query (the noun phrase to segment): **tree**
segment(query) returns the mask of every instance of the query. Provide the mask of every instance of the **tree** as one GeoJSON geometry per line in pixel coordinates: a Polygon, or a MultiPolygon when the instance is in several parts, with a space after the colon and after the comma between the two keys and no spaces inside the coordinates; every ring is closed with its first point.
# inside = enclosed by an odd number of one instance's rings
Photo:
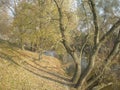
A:
{"type": "Polygon", "coordinates": [[[16,7],[17,9],[15,13],[17,14],[14,16],[13,26],[14,30],[14,34],[15,33],[17,37],[15,38],[18,38],[18,42],[22,50],[23,48],[24,50],[24,45],[26,38],[27,40],[28,34],[30,31],[31,26],[32,28],[31,20],[30,16],[29,18],[28,15],[29,13],[32,17],[32,14],[30,14],[29,8],[31,8],[31,4],[29,4],[25,2],[20,2],[22,3],[18,3],[20,4],[16,7]]]}
{"type": "MultiPolygon", "coordinates": [[[[99,89],[105,86],[110,85],[113,80],[106,78],[106,77],[112,70],[112,64],[114,63],[113,60],[118,59],[119,59],[120,49],[120,27],[119,0],[73,0],[75,1],[69,0],[0,0],[0,4],[4,5],[5,6],[12,12],[13,18],[13,23],[12,21],[14,35],[18,41],[22,49],[24,48],[24,44],[28,44],[27,48],[30,44],[31,49],[35,49],[36,51],[41,52],[41,50],[47,50],[52,48],[50,47],[55,47],[59,48],[60,46],[60,50],[65,48],[67,53],[73,58],[74,65],[75,67],[75,71],[71,80],[72,81],[74,85],[73,87],[80,90],[90,90],[94,88],[99,88],[99,89]],[[82,60],[84,57],[88,61],[87,65],[87,69],[86,67],[82,72],[82,60]]],[[[114,74],[109,74],[112,75],[114,74]]]]}
{"type": "Polygon", "coordinates": [[[5,40],[9,40],[9,36],[12,34],[10,32],[11,26],[10,22],[12,21],[10,21],[11,19],[9,15],[6,7],[4,6],[9,2],[6,2],[6,4],[3,4],[0,0],[0,14],[1,12],[0,17],[0,38],[5,40]]]}
{"type": "Polygon", "coordinates": [[[55,8],[51,8],[50,3],[50,1],[38,0],[37,1],[33,1],[31,2],[27,1],[23,1],[19,2],[17,6],[16,7],[16,13],[15,11],[16,15],[14,16],[13,25],[14,31],[14,35],[16,35],[19,41],[21,47],[22,49],[24,44],[25,44],[29,45],[26,47],[31,47],[31,51],[41,52],[40,53],[42,52],[40,51],[48,50],[53,48],[53,46],[55,46],[57,41],[59,41],[59,35],[57,33],[59,32],[54,29],[54,24],[50,21],[52,21],[50,14],[53,10],[55,8]]]}
{"type": "MultiPolygon", "coordinates": [[[[86,14],[85,20],[87,23],[88,25],[89,21],[91,23],[90,28],[90,29],[84,25],[83,29],[89,29],[84,33],[87,33],[85,40],[82,44],[79,51],[79,55],[76,53],[78,53],[78,49],[73,46],[75,45],[72,45],[67,41],[65,33],[66,31],[66,27],[65,29],[63,21],[64,15],[62,5],[62,4],[64,0],[61,0],[61,2],[57,0],[54,0],[54,2],[58,11],[59,21],[59,28],[62,38],[62,43],[64,46],[66,50],[73,58],[76,68],[72,79],[75,84],[74,88],[79,88],[79,90],[84,90],[90,88],[98,79],[99,81],[100,76],[104,74],[97,75],[99,76],[92,77],[91,78],[91,74],[93,74],[92,76],[96,75],[93,72],[94,67],[95,69],[96,64],[96,60],[101,53],[100,54],[100,50],[107,40],[111,35],[113,32],[119,32],[119,33],[117,33],[116,40],[113,42],[114,44],[111,50],[110,48],[110,53],[107,53],[106,57],[104,59],[102,64],[102,68],[101,72],[105,72],[104,71],[112,61],[117,54],[118,54],[120,49],[119,50],[120,39],[120,29],[119,31],[120,22],[120,18],[114,18],[115,21],[112,21],[111,25],[107,23],[109,27],[107,27],[108,31],[107,29],[104,33],[100,33],[102,32],[102,26],[98,25],[101,23],[97,20],[100,19],[104,19],[98,16],[101,14],[97,11],[101,9],[97,7],[97,3],[101,3],[93,0],[85,1],[83,0],[82,4],[85,6],[83,6],[85,10],[84,15],[86,14]],[[85,52],[86,44],[91,45],[87,42],[90,41],[92,40],[93,44],[92,45],[90,53],[88,53],[89,55],[89,57],[87,58],[89,62],[87,67],[85,71],[81,73],[81,62],[83,55],[85,52]],[[90,37],[92,33],[92,39],[90,37]],[[88,8],[88,10],[85,9],[88,8]]],[[[105,16],[105,23],[108,20],[105,16]]],[[[107,1],[104,5],[107,3],[108,3],[107,1]]],[[[109,16],[113,16],[113,14],[109,16]]],[[[79,17],[81,17],[80,15],[79,17]]],[[[107,26],[106,24],[105,26],[107,26]]]]}

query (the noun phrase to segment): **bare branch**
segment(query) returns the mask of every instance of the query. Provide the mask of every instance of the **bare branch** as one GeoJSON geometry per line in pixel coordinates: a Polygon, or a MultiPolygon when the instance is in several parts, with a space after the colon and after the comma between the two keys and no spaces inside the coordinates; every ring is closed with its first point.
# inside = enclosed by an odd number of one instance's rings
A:
{"type": "Polygon", "coordinates": [[[88,77],[91,73],[91,72],[93,69],[95,63],[95,59],[98,53],[99,49],[101,45],[100,45],[96,46],[96,47],[93,52],[89,60],[90,60],[87,68],[86,69],[81,75],[76,85],[75,84],[75,88],[78,88],[79,84],[81,87],[85,82],[88,77]]]}
{"type": "Polygon", "coordinates": [[[53,0],[55,3],[57,7],[57,9],[60,8],[56,0],[53,0]]]}
{"type": "Polygon", "coordinates": [[[109,64],[115,55],[119,50],[120,38],[120,29],[115,43],[113,47],[113,48],[110,53],[105,60],[106,63],[109,64]]]}
{"type": "MultiPolygon", "coordinates": [[[[93,68],[95,63],[95,59],[101,46],[106,39],[107,38],[108,38],[111,33],[117,28],[119,27],[120,23],[120,18],[111,28],[102,38],[98,44],[94,47],[92,55],[91,55],[89,64],[86,70],[80,77],[76,85],[75,86],[77,89],[80,84],[80,86],[85,83],[86,80],[90,74],[93,68]]],[[[114,47],[118,48],[118,45],[119,44],[116,44],[117,46],[114,47]]],[[[112,56],[110,56],[110,59],[112,59],[112,56]]],[[[115,51],[116,51],[116,50],[115,49],[115,51]]]]}
{"type": "Polygon", "coordinates": [[[64,0],[62,0],[60,4],[60,6],[61,8],[64,2],[64,0]]]}
{"type": "Polygon", "coordinates": [[[106,58],[104,61],[105,61],[104,66],[103,64],[103,68],[100,74],[101,75],[99,75],[96,77],[90,82],[89,83],[87,86],[88,88],[90,86],[98,80],[103,74],[106,69],[106,66],[107,68],[109,64],[110,64],[114,57],[115,56],[117,55],[119,51],[120,41],[120,29],[117,37],[117,39],[114,46],[113,47],[113,48],[110,53],[106,58]]]}
{"type": "Polygon", "coordinates": [[[62,42],[64,46],[70,55],[72,51],[73,52],[72,46],[71,48],[66,41],[65,33],[65,29],[62,22],[63,17],[62,14],[62,10],[59,6],[56,0],[54,0],[55,3],[57,7],[59,15],[59,27],[61,34],[62,38],[62,42]]]}
{"type": "Polygon", "coordinates": [[[85,41],[82,46],[80,51],[79,58],[82,58],[83,51],[87,43],[89,35],[89,33],[88,33],[85,38],[85,41]]]}
{"type": "Polygon", "coordinates": [[[89,0],[89,5],[90,5],[93,16],[93,21],[95,30],[94,35],[94,44],[96,47],[97,43],[99,43],[99,30],[98,23],[97,16],[95,8],[95,4],[93,0],[89,0]]]}
{"type": "Polygon", "coordinates": [[[104,88],[113,84],[112,82],[111,82],[107,84],[103,83],[99,85],[94,87],[92,90],[100,90],[104,88]]]}
{"type": "Polygon", "coordinates": [[[100,40],[100,42],[104,42],[106,39],[107,38],[108,38],[111,33],[120,26],[120,18],[110,29],[100,40]]]}

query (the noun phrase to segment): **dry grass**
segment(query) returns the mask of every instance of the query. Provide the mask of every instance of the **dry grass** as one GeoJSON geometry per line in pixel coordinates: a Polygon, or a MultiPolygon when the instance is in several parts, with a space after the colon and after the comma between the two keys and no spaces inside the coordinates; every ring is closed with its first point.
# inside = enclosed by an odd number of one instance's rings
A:
{"type": "Polygon", "coordinates": [[[37,53],[33,53],[28,51],[23,51],[16,47],[12,47],[14,46],[10,44],[3,41],[1,42],[0,43],[0,90],[66,90],[66,85],[64,84],[70,84],[69,81],[66,80],[70,79],[65,76],[67,76],[62,68],[61,68],[62,66],[60,62],[60,61],[55,58],[43,55],[41,61],[37,60],[38,56],[38,54],[37,53]]]}

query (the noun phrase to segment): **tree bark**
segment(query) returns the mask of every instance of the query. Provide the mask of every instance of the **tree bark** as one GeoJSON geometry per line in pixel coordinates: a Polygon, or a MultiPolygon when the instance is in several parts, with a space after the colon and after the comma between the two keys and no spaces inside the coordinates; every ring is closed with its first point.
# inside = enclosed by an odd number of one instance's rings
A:
{"type": "Polygon", "coordinates": [[[81,61],[79,60],[79,56],[78,58],[76,51],[75,53],[75,48],[70,46],[66,41],[65,30],[65,29],[62,22],[63,16],[61,8],[58,4],[56,0],[54,0],[55,3],[58,11],[59,17],[59,27],[62,38],[62,43],[64,46],[68,54],[69,53],[71,55],[74,61],[75,65],[75,71],[72,79],[73,83],[77,83],[78,80],[80,76],[81,72],[81,63],[80,65],[81,61]]]}
{"type": "Polygon", "coordinates": [[[76,84],[80,76],[81,72],[81,67],[79,63],[75,63],[75,70],[73,76],[71,80],[74,84],[76,84]]]}
{"type": "Polygon", "coordinates": [[[101,44],[101,43],[97,45],[99,46],[95,47],[94,51],[93,49],[93,52],[90,58],[90,61],[87,68],[86,69],[81,75],[77,83],[76,82],[75,88],[82,88],[80,87],[84,86],[85,83],[88,77],[91,73],[91,72],[93,69],[95,62],[96,55],[98,54],[99,49],[101,45],[101,44]]]}

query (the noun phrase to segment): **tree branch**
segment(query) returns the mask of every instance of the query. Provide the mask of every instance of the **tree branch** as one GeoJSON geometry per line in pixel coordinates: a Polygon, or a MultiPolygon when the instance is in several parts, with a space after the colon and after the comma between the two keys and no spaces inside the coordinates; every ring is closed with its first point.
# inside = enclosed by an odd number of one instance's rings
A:
{"type": "Polygon", "coordinates": [[[79,56],[80,60],[81,60],[83,52],[84,49],[87,43],[88,37],[89,37],[89,33],[88,33],[85,38],[85,41],[82,46],[80,52],[79,56]]]}
{"type": "Polygon", "coordinates": [[[106,68],[107,66],[108,68],[108,66],[111,62],[113,60],[114,56],[116,56],[120,50],[119,51],[120,41],[120,29],[118,34],[117,39],[114,46],[113,47],[113,48],[110,53],[106,58],[104,61],[105,61],[104,66],[103,64],[103,68],[100,74],[101,75],[99,75],[95,78],[92,80],[91,81],[87,86],[88,87],[92,85],[94,83],[101,77],[104,72],[106,68]]]}
{"type": "Polygon", "coordinates": [[[107,38],[108,38],[111,33],[117,28],[120,26],[120,19],[109,29],[111,30],[107,30],[109,31],[100,39],[100,42],[104,42],[106,39],[107,38]]]}
{"type": "MultiPolygon", "coordinates": [[[[97,43],[93,50],[93,52],[89,60],[90,61],[88,66],[84,73],[82,74],[81,75],[76,85],[75,84],[75,88],[79,88],[78,87],[83,85],[86,81],[86,80],[91,73],[91,72],[93,69],[95,63],[95,59],[101,46],[104,42],[105,41],[106,41],[109,36],[115,29],[119,27],[120,23],[120,18],[110,29],[105,35],[101,38],[99,43],[97,43]]],[[[113,58],[111,57],[110,57],[111,59],[113,58]]]]}
{"type": "Polygon", "coordinates": [[[104,88],[113,84],[111,81],[110,83],[106,84],[103,83],[99,85],[94,87],[92,90],[100,90],[104,88]]]}
{"type": "Polygon", "coordinates": [[[70,55],[72,51],[73,52],[72,46],[71,48],[69,44],[68,46],[68,42],[67,44],[65,34],[65,29],[62,22],[63,16],[62,15],[62,11],[56,0],[54,0],[55,3],[58,10],[59,16],[59,27],[61,34],[62,38],[62,42],[65,48],[70,55]]]}
{"type": "Polygon", "coordinates": [[[89,0],[89,5],[90,5],[93,16],[93,21],[95,30],[94,35],[94,44],[96,47],[97,43],[99,43],[99,30],[97,16],[95,6],[95,4],[93,0],[89,0]]]}
{"type": "Polygon", "coordinates": [[[93,52],[91,56],[89,61],[90,61],[87,68],[86,69],[81,75],[76,85],[75,84],[75,88],[79,88],[78,87],[83,85],[87,79],[88,77],[91,73],[91,72],[93,69],[95,63],[95,59],[99,50],[99,49],[101,45],[100,45],[96,46],[96,47],[93,52]]]}

